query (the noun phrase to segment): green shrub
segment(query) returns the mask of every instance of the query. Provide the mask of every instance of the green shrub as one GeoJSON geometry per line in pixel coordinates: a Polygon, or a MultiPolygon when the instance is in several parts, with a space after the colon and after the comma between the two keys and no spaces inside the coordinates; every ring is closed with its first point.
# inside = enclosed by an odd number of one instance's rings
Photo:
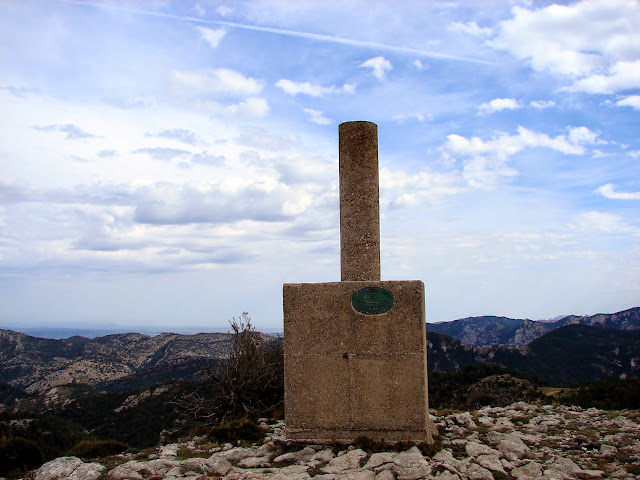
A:
{"type": "Polygon", "coordinates": [[[221,443],[236,443],[241,440],[252,442],[256,442],[261,440],[265,437],[266,433],[256,422],[247,418],[226,420],[209,430],[208,436],[211,440],[221,443]]]}
{"type": "Polygon", "coordinates": [[[0,440],[0,475],[3,476],[13,472],[22,473],[38,467],[44,463],[44,456],[41,449],[33,442],[20,438],[14,438],[8,439],[4,438],[0,440]]]}
{"type": "Polygon", "coordinates": [[[122,453],[128,450],[129,446],[121,442],[109,440],[103,441],[84,441],[77,444],[66,453],[70,456],[74,456],[85,459],[93,459],[122,453]]]}
{"type": "Polygon", "coordinates": [[[558,397],[563,403],[579,405],[585,408],[594,407],[607,410],[640,409],[640,378],[629,378],[625,379],[617,379],[605,380],[581,385],[575,390],[567,394],[558,397]]]}

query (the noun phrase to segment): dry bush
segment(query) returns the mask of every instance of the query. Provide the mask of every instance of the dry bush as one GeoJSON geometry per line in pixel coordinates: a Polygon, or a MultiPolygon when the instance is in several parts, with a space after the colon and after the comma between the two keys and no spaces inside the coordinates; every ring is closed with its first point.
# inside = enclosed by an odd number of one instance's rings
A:
{"type": "Polygon", "coordinates": [[[204,380],[199,389],[175,402],[194,419],[205,419],[220,420],[232,417],[271,415],[283,405],[284,393],[284,362],[282,342],[255,331],[247,312],[243,312],[241,317],[230,320],[234,338],[228,359],[222,360],[216,369],[206,368],[202,371],[204,380]]]}

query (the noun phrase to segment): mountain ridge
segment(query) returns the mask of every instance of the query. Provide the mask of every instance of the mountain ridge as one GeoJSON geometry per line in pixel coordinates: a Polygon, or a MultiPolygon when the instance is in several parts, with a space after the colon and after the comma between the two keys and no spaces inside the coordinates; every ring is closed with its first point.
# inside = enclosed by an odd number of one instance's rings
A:
{"type": "Polygon", "coordinates": [[[115,334],[89,339],[77,336],[62,340],[44,339],[6,330],[0,330],[0,380],[29,394],[69,383],[82,383],[107,389],[125,379],[145,372],[150,373],[154,379],[163,381],[175,379],[177,372],[179,379],[194,377],[204,363],[218,360],[227,356],[232,340],[232,335],[224,333],[205,333],[194,335],[184,335],[165,333],[153,337],[136,333],[115,334]]]}
{"type": "Polygon", "coordinates": [[[457,339],[433,332],[427,332],[429,372],[449,372],[459,370],[467,366],[492,363],[537,376],[545,381],[558,385],[570,385],[583,382],[603,380],[609,378],[640,377],[640,330],[624,331],[603,327],[597,327],[585,325],[565,325],[542,336],[523,347],[500,346],[496,347],[486,346],[479,347],[466,345],[457,339]]]}
{"type": "MultiPolygon", "coordinates": [[[[90,340],[82,337],[73,337],[63,340],[40,339],[16,332],[0,330],[0,384],[8,385],[1,393],[8,397],[16,397],[14,389],[29,394],[45,391],[54,387],[72,383],[85,384],[102,390],[114,392],[144,387],[172,380],[195,380],[203,366],[214,366],[228,355],[233,336],[229,334],[206,334],[190,335],[164,334],[154,337],[134,333],[111,335],[90,340]]],[[[502,346],[469,346],[454,338],[434,332],[427,332],[428,372],[452,372],[471,365],[494,363],[538,376],[551,383],[564,384],[640,375],[640,330],[621,330],[577,324],[569,324],[553,330],[522,347],[502,346]]]]}
{"type": "Polygon", "coordinates": [[[635,307],[611,314],[600,313],[589,316],[570,315],[554,321],[547,321],[524,319],[515,319],[499,316],[485,316],[471,317],[445,322],[431,323],[427,324],[427,331],[443,334],[457,339],[466,345],[479,347],[500,345],[516,347],[522,347],[551,331],[566,325],[576,324],[612,328],[620,330],[640,330],[640,307],[635,307]]]}

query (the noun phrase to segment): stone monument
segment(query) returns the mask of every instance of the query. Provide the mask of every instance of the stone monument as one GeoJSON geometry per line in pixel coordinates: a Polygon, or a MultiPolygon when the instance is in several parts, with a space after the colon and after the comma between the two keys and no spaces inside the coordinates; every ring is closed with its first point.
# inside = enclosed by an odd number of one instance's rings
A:
{"type": "Polygon", "coordinates": [[[420,281],[380,281],[380,247],[377,127],[373,122],[345,122],[339,126],[339,165],[341,282],[293,284],[283,284],[285,379],[285,413],[287,438],[308,441],[351,441],[362,436],[391,443],[401,441],[432,443],[435,429],[429,418],[428,400],[424,284],[420,281]]]}

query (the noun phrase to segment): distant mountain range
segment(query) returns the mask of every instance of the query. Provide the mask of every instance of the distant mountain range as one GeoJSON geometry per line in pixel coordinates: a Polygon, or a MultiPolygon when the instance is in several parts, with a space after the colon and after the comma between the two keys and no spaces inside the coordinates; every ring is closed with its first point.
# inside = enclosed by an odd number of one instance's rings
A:
{"type": "MultiPolygon", "coordinates": [[[[64,340],[42,339],[0,329],[0,403],[11,403],[13,398],[46,391],[54,387],[67,384],[86,384],[102,390],[115,392],[141,388],[172,380],[194,380],[203,366],[214,366],[228,354],[232,340],[231,334],[200,334],[191,336],[168,334],[151,337],[138,334],[111,335],[90,340],[82,337],[74,337],[64,340]]],[[[449,372],[459,370],[466,366],[493,363],[535,375],[553,384],[566,385],[597,380],[640,376],[640,330],[625,331],[603,327],[575,324],[558,327],[523,347],[476,347],[463,344],[460,340],[433,332],[427,334],[429,372],[449,372]]]]}
{"type": "Polygon", "coordinates": [[[567,316],[554,321],[537,321],[525,319],[513,319],[505,317],[490,316],[472,317],[447,322],[431,323],[427,324],[427,333],[437,333],[449,336],[459,340],[466,345],[479,347],[488,346],[503,346],[522,347],[553,330],[568,325],[581,325],[605,327],[620,330],[640,330],[640,307],[635,307],[630,309],[611,314],[598,314],[591,316],[567,316]]]}
{"type": "Polygon", "coordinates": [[[232,342],[232,335],[227,333],[203,333],[195,335],[183,335],[164,333],[153,337],[135,333],[109,335],[92,339],[76,336],[60,340],[39,338],[7,330],[0,330],[0,382],[28,393],[44,391],[54,386],[75,383],[91,385],[104,390],[118,391],[146,386],[170,380],[194,379],[200,368],[227,356],[232,342]]]}
{"type": "MultiPolygon", "coordinates": [[[[569,316],[553,322],[538,322],[497,317],[478,317],[427,325],[428,357],[429,371],[448,372],[462,369],[468,365],[494,363],[535,375],[554,384],[568,385],[580,382],[640,375],[640,307],[612,314],[600,314],[589,317],[569,316]]],[[[59,340],[39,338],[8,330],[0,330],[0,403],[25,395],[46,391],[54,387],[67,384],[86,384],[102,390],[115,392],[146,387],[171,380],[194,380],[203,366],[214,366],[228,354],[234,336],[227,333],[204,333],[189,335],[166,333],[150,336],[134,333],[109,335],[92,339],[76,336],[59,340]]],[[[278,341],[273,337],[265,335],[265,340],[278,341]]]]}

